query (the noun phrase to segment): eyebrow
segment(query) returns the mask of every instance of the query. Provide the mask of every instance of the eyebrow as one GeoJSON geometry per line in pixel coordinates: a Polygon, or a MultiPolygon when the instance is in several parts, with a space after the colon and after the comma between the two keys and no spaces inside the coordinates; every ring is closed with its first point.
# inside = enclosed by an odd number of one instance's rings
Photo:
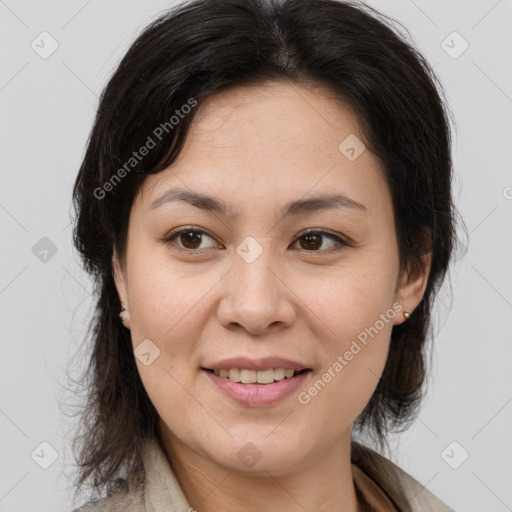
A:
{"type": "MultiPolygon", "coordinates": [[[[276,211],[276,216],[281,217],[300,215],[314,212],[322,210],[340,208],[366,212],[367,208],[362,204],[341,193],[335,194],[326,194],[289,202],[276,211]]],[[[233,217],[232,211],[225,201],[215,197],[178,188],[171,188],[150,204],[148,210],[152,211],[167,203],[174,202],[184,202],[202,210],[212,212],[229,217],[233,217]]]]}

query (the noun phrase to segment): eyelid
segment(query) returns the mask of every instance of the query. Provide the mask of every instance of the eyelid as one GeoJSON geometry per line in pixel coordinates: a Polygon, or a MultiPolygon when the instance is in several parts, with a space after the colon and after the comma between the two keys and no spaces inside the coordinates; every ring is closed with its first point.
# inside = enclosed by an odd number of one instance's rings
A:
{"type": "MultiPolygon", "coordinates": [[[[345,236],[333,231],[327,230],[323,228],[307,228],[299,233],[296,238],[296,239],[300,238],[305,235],[311,233],[317,233],[339,240],[343,245],[352,246],[356,244],[352,240],[345,236]]],[[[321,251],[316,251],[319,252],[321,251]]]]}

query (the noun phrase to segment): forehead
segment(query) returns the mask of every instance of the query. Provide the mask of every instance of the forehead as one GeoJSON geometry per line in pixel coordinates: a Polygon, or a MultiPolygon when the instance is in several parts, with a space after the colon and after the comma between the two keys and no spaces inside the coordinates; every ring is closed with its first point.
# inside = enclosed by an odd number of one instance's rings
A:
{"type": "Polygon", "coordinates": [[[259,147],[274,140],[279,141],[287,140],[299,144],[307,137],[324,137],[328,134],[333,135],[341,130],[350,133],[360,133],[357,117],[350,105],[335,96],[334,91],[320,84],[304,84],[276,81],[257,85],[232,87],[209,97],[200,107],[192,124],[195,130],[195,135],[203,141],[231,143],[234,147],[239,141],[247,141],[247,136],[253,136],[254,141],[259,147]]]}
{"type": "Polygon", "coordinates": [[[237,199],[265,197],[283,201],[313,194],[347,190],[362,198],[373,188],[381,189],[384,183],[378,160],[364,146],[357,117],[350,107],[336,98],[332,92],[324,87],[313,85],[305,86],[280,82],[272,82],[262,85],[234,87],[209,97],[198,109],[183,148],[177,159],[168,169],[146,178],[138,198],[146,211],[169,189],[178,187],[197,194],[209,192],[225,201],[223,206],[233,214],[232,203],[238,203],[237,199]],[[342,152],[348,144],[355,147],[359,154],[356,159],[350,159],[342,152]]]}

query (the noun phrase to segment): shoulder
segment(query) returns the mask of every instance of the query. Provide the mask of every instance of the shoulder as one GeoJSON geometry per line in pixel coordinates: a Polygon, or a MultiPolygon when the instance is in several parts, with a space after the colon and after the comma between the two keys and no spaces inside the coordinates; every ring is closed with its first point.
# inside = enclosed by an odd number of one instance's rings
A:
{"type": "Polygon", "coordinates": [[[370,449],[356,442],[352,442],[352,462],[370,476],[389,495],[402,512],[455,512],[433,494],[423,485],[395,464],[385,457],[370,449]]]}
{"type": "Polygon", "coordinates": [[[110,496],[98,500],[85,503],[78,508],[73,509],[71,512],[139,512],[145,509],[144,503],[139,500],[133,500],[126,495],[122,496],[116,495],[118,496],[110,496]]]}
{"type": "Polygon", "coordinates": [[[143,461],[144,471],[141,479],[135,475],[128,481],[121,479],[112,487],[112,491],[107,493],[106,497],[85,503],[71,512],[132,512],[153,511],[180,512],[192,510],[186,498],[167,460],[160,443],[155,439],[148,439],[143,449],[143,461]]]}
{"type": "Polygon", "coordinates": [[[138,488],[133,491],[129,492],[126,490],[118,490],[105,497],[84,503],[79,507],[72,510],[71,512],[139,512],[146,509],[144,499],[144,492],[142,488],[138,488]]]}

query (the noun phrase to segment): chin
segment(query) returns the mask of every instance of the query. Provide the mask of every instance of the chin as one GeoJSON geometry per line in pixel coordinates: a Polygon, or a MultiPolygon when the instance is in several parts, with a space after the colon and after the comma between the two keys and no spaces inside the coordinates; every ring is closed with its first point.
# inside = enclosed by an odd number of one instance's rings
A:
{"type": "Polygon", "coordinates": [[[235,471],[250,474],[254,476],[266,476],[270,473],[275,476],[289,473],[297,469],[307,456],[306,449],[304,442],[290,434],[292,432],[270,433],[272,428],[261,429],[246,431],[241,435],[233,434],[233,438],[226,443],[219,443],[217,450],[207,450],[209,455],[216,463],[235,471]]]}

